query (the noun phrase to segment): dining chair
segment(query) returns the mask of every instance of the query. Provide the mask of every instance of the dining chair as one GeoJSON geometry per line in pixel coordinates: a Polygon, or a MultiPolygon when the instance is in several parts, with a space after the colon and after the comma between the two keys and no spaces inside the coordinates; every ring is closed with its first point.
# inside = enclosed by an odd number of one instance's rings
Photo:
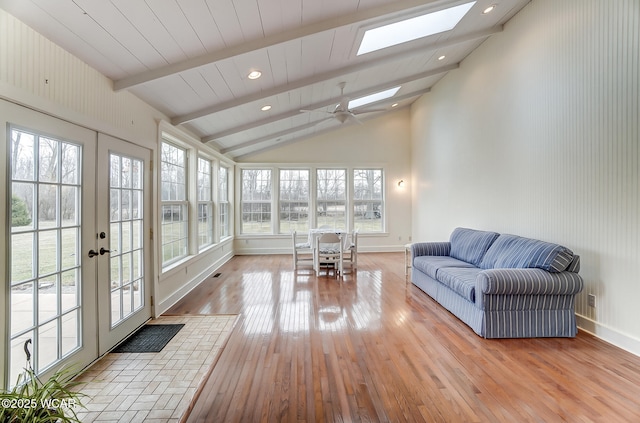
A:
{"type": "Polygon", "coordinates": [[[358,247],[358,237],[359,229],[354,229],[350,235],[350,241],[347,247],[345,248],[343,256],[344,261],[343,266],[343,270],[348,261],[348,266],[352,269],[357,269],[358,247]]]}
{"type": "Polygon", "coordinates": [[[307,263],[313,265],[313,261],[314,259],[311,246],[309,242],[298,243],[296,238],[297,232],[294,230],[292,233],[292,239],[293,259],[294,269],[298,269],[298,263],[307,263]]]}
{"type": "Polygon", "coordinates": [[[316,244],[314,250],[314,268],[318,276],[320,269],[323,265],[327,265],[327,274],[329,271],[329,266],[332,265],[336,273],[336,277],[342,275],[343,271],[343,253],[344,253],[342,236],[334,233],[322,233],[316,240],[316,244]]]}

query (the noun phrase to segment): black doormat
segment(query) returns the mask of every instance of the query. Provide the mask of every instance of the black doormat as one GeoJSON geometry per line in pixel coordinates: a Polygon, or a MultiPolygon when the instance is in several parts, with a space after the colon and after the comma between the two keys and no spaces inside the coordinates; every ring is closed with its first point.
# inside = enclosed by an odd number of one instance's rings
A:
{"type": "Polygon", "coordinates": [[[160,352],[166,345],[182,328],[185,324],[152,324],[145,325],[110,352],[117,353],[147,353],[160,352]]]}

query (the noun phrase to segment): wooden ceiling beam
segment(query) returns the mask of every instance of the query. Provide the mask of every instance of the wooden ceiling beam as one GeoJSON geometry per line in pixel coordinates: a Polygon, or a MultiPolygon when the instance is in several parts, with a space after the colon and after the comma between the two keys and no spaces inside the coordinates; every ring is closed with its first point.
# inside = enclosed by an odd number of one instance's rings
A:
{"type": "Polygon", "coordinates": [[[442,41],[432,41],[420,44],[420,47],[413,48],[363,61],[356,64],[291,82],[265,90],[240,97],[185,114],[173,117],[170,122],[174,125],[178,125],[248,103],[262,101],[266,98],[275,96],[310,85],[341,77],[348,74],[370,69],[376,66],[411,57],[419,52],[423,53],[425,49],[438,49],[464,42],[487,37],[502,30],[502,25],[442,41]]]}
{"type": "Polygon", "coordinates": [[[437,4],[437,9],[442,9],[460,1],[453,0],[440,1],[434,0],[406,0],[391,3],[365,10],[360,10],[354,13],[335,17],[261,38],[244,42],[224,49],[140,73],[114,81],[113,86],[115,91],[123,90],[152,81],[244,54],[259,50],[300,38],[369,20],[383,17],[390,14],[394,14],[415,8],[429,6],[433,3],[437,4]]]}

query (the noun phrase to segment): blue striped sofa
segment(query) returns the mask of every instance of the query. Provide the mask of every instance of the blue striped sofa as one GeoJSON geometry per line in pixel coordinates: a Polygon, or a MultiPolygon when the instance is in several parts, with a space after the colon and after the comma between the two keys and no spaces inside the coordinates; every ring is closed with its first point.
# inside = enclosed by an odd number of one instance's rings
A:
{"type": "Polygon", "coordinates": [[[567,337],[574,337],[577,332],[575,313],[575,297],[583,288],[583,280],[578,274],[581,259],[567,248],[560,245],[513,235],[462,228],[456,228],[451,235],[449,242],[424,242],[412,244],[412,283],[418,287],[459,318],[480,336],[488,338],[567,337]]]}

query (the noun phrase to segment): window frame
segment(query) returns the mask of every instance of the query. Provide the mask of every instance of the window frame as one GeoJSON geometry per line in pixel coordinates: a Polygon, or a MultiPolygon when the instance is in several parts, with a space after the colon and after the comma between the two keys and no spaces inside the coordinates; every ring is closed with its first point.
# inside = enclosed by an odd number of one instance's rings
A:
{"type": "Polygon", "coordinates": [[[189,206],[189,172],[188,149],[177,144],[164,137],[161,139],[160,152],[160,220],[161,238],[160,259],[162,268],[165,269],[175,263],[180,261],[189,256],[190,229],[189,206]],[[164,154],[163,150],[165,145],[182,152],[184,160],[182,161],[183,177],[184,182],[182,191],[183,199],[165,199],[164,163],[168,163],[164,160],[164,154]],[[174,222],[174,209],[179,210],[178,217],[178,221],[182,226],[178,232],[178,237],[169,241],[166,229],[168,225],[165,221],[166,214],[165,207],[171,207],[171,213],[172,222],[174,222]],[[178,241],[178,254],[172,255],[169,259],[165,260],[165,248],[169,245],[174,245],[178,241]]]}
{"type": "Polygon", "coordinates": [[[215,209],[213,191],[213,168],[214,164],[212,160],[199,154],[197,158],[196,177],[196,187],[197,191],[196,198],[197,205],[196,210],[197,210],[196,231],[197,235],[198,251],[202,251],[215,243],[214,235],[215,221],[215,209]],[[208,214],[205,218],[205,222],[203,222],[203,218],[201,212],[203,207],[208,210],[208,214]],[[201,187],[201,182],[203,182],[202,176],[206,176],[208,186],[201,187]],[[205,163],[208,173],[204,173],[201,167],[201,163],[205,163]],[[208,198],[202,198],[203,194],[208,194],[208,198]],[[202,228],[203,223],[205,223],[205,228],[202,228]]]}
{"type": "MultiPolygon", "coordinates": [[[[316,227],[327,225],[337,229],[348,230],[350,225],[349,210],[349,201],[351,196],[350,194],[349,173],[346,167],[333,168],[331,167],[317,167],[315,170],[315,194],[314,198],[315,202],[315,222],[316,227]],[[329,198],[320,198],[319,193],[321,186],[319,174],[321,171],[332,172],[343,172],[343,178],[341,183],[343,184],[342,190],[344,195],[342,199],[337,198],[333,199],[329,198]],[[328,219],[320,219],[320,208],[323,203],[333,204],[337,208],[339,203],[344,203],[344,218],[343,225],[337,225],[338,222],[336,218],[332,219],[334,223],[329,223],[328,219]]],[[[327,178],[323,178],[322,181],[330,180],[327,178]]],[[[338,181],[335,177],[331,179],[331,180],[338,181]]],[[[327,211],[325,210],[325,216],[327,211]]]]}
{"type": "Polygon", "coordinates": [[[278,228],[278,233],[283,234],[290,233],[294,230],[298,232],[306,232],[310,229],[312,218],[310,214],[311,206],[311,171],[307,168],[278,168],[278,214],[277,218],[278,228]],[[283,178],[283,173],[296,173],[299,175],[306,172],[306,181],[298,178],[296,182],[307,182],[303,188],[306,192],[306,198],[283,198],[283,181],[294,183],[294,179],[290,178],[283,178]],[[284,205],[292,205],[297,204],[295,207],[306,209],[306,218],[303,224],[292,224],[291,218],[292,214],[298,214],[298,218],[297,222],[300,222],[299,215],[303,210],[299,209],[293,212],[290,206],[285,209],[284,205]],[[288,213],[289,219],[282,219],[282,213],[288,213]],[[288,222],[288,225],[283,225],[283,222],[288,222]]]}
{"type": "Polygon", "coordinates": [[[218,169],[218,189],[217,193],[218,205],[218,216],[219,240],[222,240],[231,236],[232,236],[230,225],[231,219],[230,193],[229,186],[230,168],[221,163],[218,169]],[[225,175],[224,179],[222,176],[223,172],[225,175]]]}
{"type": "Polygon", "coordinates": [[[272,168],[266,167],[246,167],[240,169],[240,233],[244,235],[268,235],[274,233],[274,219],[273,210],[275,205],[273,191],[275,182],[273,178],[274,172],[272,168]],[[259,191],[261,195],[266,194],[266,198],[253,198],[249,199],[245,198],[246,188],[245,172],[265,172],[269,174],[269,178],[264,178],[256,179],[256,181],[268,181],[268,185],[264,189],[259,191]],[[268,222],[268,231],[261,223],[256,226],[262,230],[254,231],[248,231],[245,222],[245,215],[253,216],[257,214],[268,216],[268,219],[260,220],[257,222],[268,222]],[[255,210],[251,206],[249,211],[245,211],[245,205],[259,205],[261,210],[266,207],[267,211],[255,210]]]}
{"type": "MultiPolygon", "coordinates": [[[[351,195],[352,203],[351,202],[352,224],[352,228],[360,233],[382,233],[385,229],[385,215],[386,211],[385,202],[385,174],[384,169],[375,167],[354,167],[352,170],[352,180],[351,185],[353,191],[351,195]],[[357,198],[357,187],[358,179],[355,174],[358,172],[380,172],[378,179],[374,181],[374,192],[369,194],[369,198],[357,198]],[[380,219],[378,230],[368,230],[358,224],[356,208],[362,204],[370,204],[373,215],[373,219],[380,219]],[[379,185],[379,198],[375,198],[375,187],[379,185]],[[379,203],[378,216],[376,217],[376,212],[375,205],[379,203]]],[[[366,214],[370,212],[368,206],[364,219],[367,219],[366,214]]]]}

